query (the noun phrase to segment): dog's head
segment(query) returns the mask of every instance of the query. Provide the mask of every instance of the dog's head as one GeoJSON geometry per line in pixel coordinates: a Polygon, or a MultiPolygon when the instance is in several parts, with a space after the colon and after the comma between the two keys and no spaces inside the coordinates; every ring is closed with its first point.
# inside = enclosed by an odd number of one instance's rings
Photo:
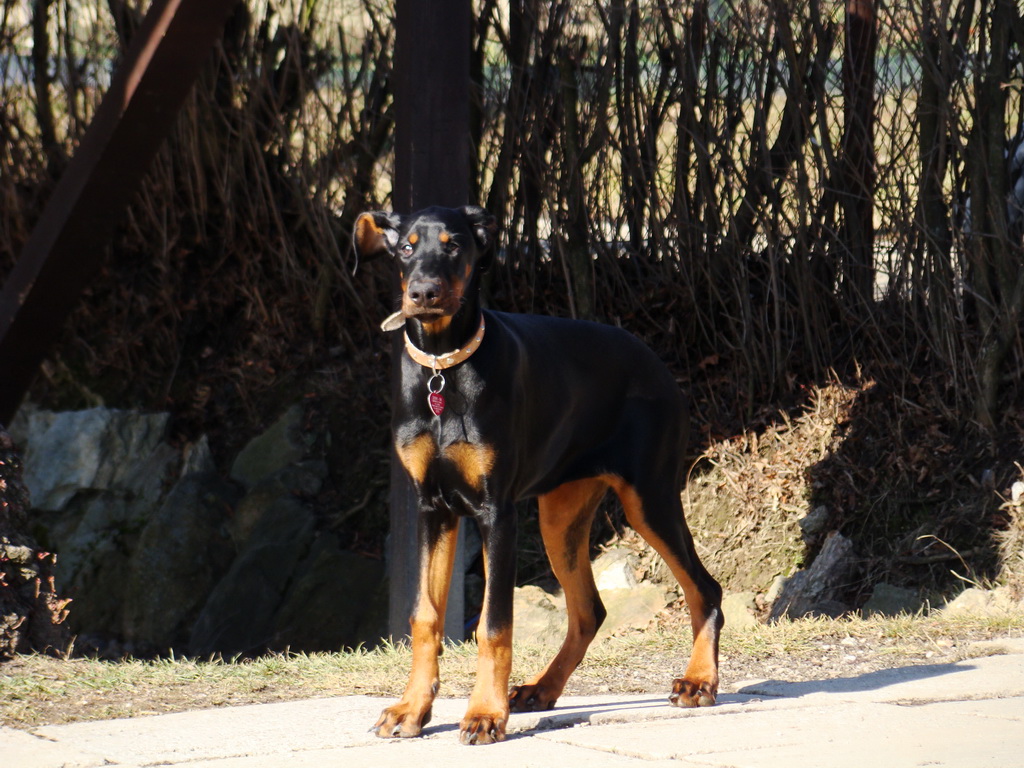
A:
{"type": "Polygon", "coordinates": [[[402,291],[401,311],[404,316],[430,323],[453,316],[463,304],[467,288],[476,272],[486,268],[491,257],[496,231],[495,219],[482,208],[473,206],[454,209],[433,207],[406,216],[385,212],[369,212],[361,214],[356,220],[353,235],[354,246],[359,259],[368,259],[387,254],[395,258],[400,271],[402,291]]]}

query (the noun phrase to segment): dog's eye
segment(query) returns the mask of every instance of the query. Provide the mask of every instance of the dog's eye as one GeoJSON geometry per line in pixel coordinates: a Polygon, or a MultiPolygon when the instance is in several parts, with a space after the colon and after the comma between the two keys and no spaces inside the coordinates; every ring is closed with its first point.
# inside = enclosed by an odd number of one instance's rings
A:
{"type": "Polygon", "coordinates": [[[412,254],[414,249],[410,243],[407,243],[402,246],[401,251],[402,255],[408,256],[412,254]]]}
{"type": "Polygon", "coordinates": [[[458,244],[451,242],[446,247],[446,252],[452,256],[458,256],[461,250],[458,244]]]}

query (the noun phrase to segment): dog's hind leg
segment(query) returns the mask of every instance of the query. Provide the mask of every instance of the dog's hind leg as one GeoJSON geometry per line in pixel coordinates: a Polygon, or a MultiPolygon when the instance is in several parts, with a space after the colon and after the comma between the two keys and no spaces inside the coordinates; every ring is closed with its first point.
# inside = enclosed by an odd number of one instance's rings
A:
{"type": "Polygon", "coordinates": [[[589,533],[597,505],[607,490],[607,484],[600,477],[567,483],[538,498],[540,527],[545,548],[554,573],[564,591],[568,616],[568,633],[558,653],[541,673],[525,684],[514,688],[510,696],[510,705],[514,711],[533,711],[551,709],[563,690],[568,678],[580,663],[605,616],[605,611],[595,584],[589,558],[589,533]]]}
{"type": "Polygon", "coordinates": [[[694,641],[690,661],[683,677],[674,680],[670,700],[675,705],[685,707],[714,705],[719,681],[718,669],[719,637],[724,620],[721,608],[722,588],[702,565],[696,553],[692,537],[685,521],[679,494],[674,487],[664,483],[648,482],[642,491],[620,478],[611,478],[610,483],[620,498],[629,524],[660,554],[682,587],[690,614],[694,641]]]}

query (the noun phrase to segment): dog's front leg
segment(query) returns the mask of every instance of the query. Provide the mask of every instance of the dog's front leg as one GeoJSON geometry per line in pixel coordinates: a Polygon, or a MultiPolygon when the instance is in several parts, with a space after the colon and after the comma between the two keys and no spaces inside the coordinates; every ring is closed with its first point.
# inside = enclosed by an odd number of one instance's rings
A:
{"type": "Polygon", "coordinates": [[[439,687],[439,658],[442,648],[447,597],[455,556],[459,518],[449,512],[421,509],[419,526],[420,568],[418,594],[411,619],[412,666],[406,689],[400,701],[384,710],[375,726],[377,735],[382,738],[418,736],[431,717],[431,707],[439,687]]]}
{"type": "Polygon", "coordinates": [[[512,608],[516,570],[516,516],[514,506],[509,503],[486,511],[478,517],[482,536],[485,573],[485,589],[483,607],[476,635],[478,647],[477,678],[465,716],[460,723],[460,742],[468,745],[487,744],[503,740],[509,715],[508,687],[511,668],[513,619],[512,608]]]}

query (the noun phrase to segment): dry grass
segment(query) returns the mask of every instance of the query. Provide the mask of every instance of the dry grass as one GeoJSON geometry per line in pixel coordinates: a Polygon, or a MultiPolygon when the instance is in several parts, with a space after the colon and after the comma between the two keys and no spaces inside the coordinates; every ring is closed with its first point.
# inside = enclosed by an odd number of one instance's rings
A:
{"type": "MultiPolygon", "coordinates": [[[[400,694],[410,662],[410,653],[405,645],[387,645],[371,651],[311,654],[276,654],[245,661],[177,659],[104,661],[91,659],[62,659],[36,655],[19,657],[0,666],[0,724],[29,729],[39,725],[157,714],[196,709],[329,696],[359,694],[392,697],[400,694]]],[[[752,677],[798,680],[857,675],[887,667],[954,661],[972,655],[971,643],[976,640],[1024,636],[1024,614],[991,618],[940,618],[910,617],[830,620],[813,619],[725,632],[722,645],[723,689],[752,677]]],[[[681,671],[691,643],[682,615],[653,629],[610,638],[594,646],[570,682],[567,696],[603,692],[665,694],[671,678],[681,671]]],[[[475,645],[467,643],[446,647],[442,663],[442,696],[465,697],[471,689],[475,668],[475,645]]],[[[517,643],[512,681],[520,680],[546,662],[554,649],[517,643]]]]}
{"type": "Polygon", "coordinates": [[[1019,506],[1006,501],[1020,472],[1014,461],[1023,430],[1019,424],[1007,433],[1007,441],[996,448],[983,431],[946,410],[934,379],[897,382],[882,369],[878,380],[861,376],[848,383],[834,380],[822,386],[808,388],[803,408],[781,412],[733,437],[712,440],[696,464],[684,496],[689,522],[705,564],[729,590],[765,593],[776,576],[788,576],[811,561],[829,531],[839,531],[853,541],[860,573],[849,587],[845,603],[860,606],[875,584],[882,581],[918,590],[922,598],[936,602],[970,584],[1010,583],[1023,546],[1019,506]]]}
{"type": "MultiPolygon", "coordinates": [[[[1008,498],[1001,506],[1001,510],[1007,515],[1007,523],[1004,529],[997,533],[996,538],[998,543],[1001,567],[1000,580],[1008,586],[1013,596],[1019,599],[1024,599],[1024,495],[1019,495],[1015,498],[1014,487],[1020,492],[1019,479],[1012,488],[1008,498]]],[[[1017,464],[1022,476],[1024,476],[1024,470],[1017,464]]]]}
{"type": "Polygon", "coordinates": [[[792,418],[785,412],[762,430],[748,430],[736,437],[712,442],[696,465],[684,496],[688,521],[701,545],[700,554],[709,570],[731,590],[764,592],[777,575],[789,576],[803,561],[806,549],[798,522],[813,510],[813,470],[835,450],[837,433],[848,420],[859,390],[835,383],[812,390],[807,409],[792,418]]]}

